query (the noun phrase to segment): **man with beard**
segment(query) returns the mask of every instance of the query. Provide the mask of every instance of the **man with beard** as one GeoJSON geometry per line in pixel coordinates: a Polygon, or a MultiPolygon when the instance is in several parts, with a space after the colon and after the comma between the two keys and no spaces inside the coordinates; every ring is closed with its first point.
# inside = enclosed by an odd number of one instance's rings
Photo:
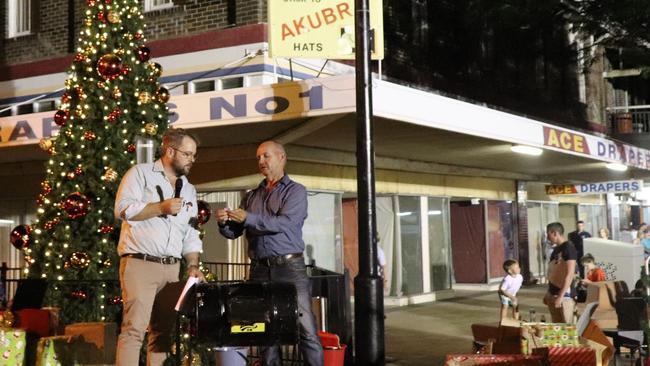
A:
{"type": "MultiPolygon", "coordinates": [[[[256,188],[248,192],[237,209],[217,209],[217,218],[220,232],[224,236],[231,239],[239,237],[246,231],[251,261],[251,270],[250,279],[257,281],[273,281],[291,283],[296,285],[299,316],[300,334],[299,346],[305,365],[322,366],[324,361],[322,347],[318,338],[316,324],[311,308],[311,284],[306,272],[303,254],[305,246],[302,236],[302,228],[307,215],[307,192],[304,186],[292,180],[285,174],[286,154],[284,147],[275,141],[267,141],[258,146],[256,155],[259,170],[265,178],[256,188]]],[[[278,345],[263,350],[263,365],[268,366],[282,365],[278,345]]]]}
{"type": "Polygon", "coordinates": [[[204,280],[199,268],[199,256],[202,246],[198,231],[190,225],[190,219],[197,215],[196,191],[186,178],[196,158],[197,140],[183,129],[169,129],[163,137],[160,160],[153,163],[139,164],[132,167],[123,177],[116,198],[114,214],[122,223],[117,253],[121,256],[119,272],[123,303],[123,321],[116,354],[116,366],[137,366],[145,331],[150,326],[148,338],[148,365],[162,365],[166,357],[165,351],[157,348],[166,341],[156,342],[170,335],[160,333],[150,322],[154,300],[158,292],[168,283],[178,281],[181,257],[186,259],[188,275],[204,280]],[[178,198],[174,192],[179,191],[178,198]]]}

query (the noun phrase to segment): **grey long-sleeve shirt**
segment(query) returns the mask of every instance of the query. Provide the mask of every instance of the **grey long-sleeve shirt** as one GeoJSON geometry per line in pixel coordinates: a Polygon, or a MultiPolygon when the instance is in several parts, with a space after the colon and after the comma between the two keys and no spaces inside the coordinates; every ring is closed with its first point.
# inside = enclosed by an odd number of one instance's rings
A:
{"type": "Polygon", "coordinates": [[[241,202],[240,207],[247,211],[247,217],[244,223],[239,224],[229,220],[223,225],[219,225],[219,231],[224,237],[232,239],[239,237],[245,230],[252,258],[263,258],[303,252],[305,247],[302,237],[302,228],[307,215],[307,192],[305,187],[285,175],[269,193],[266,189],[266,180],[262,181],[258,187],[248,192],[241,202]]]}

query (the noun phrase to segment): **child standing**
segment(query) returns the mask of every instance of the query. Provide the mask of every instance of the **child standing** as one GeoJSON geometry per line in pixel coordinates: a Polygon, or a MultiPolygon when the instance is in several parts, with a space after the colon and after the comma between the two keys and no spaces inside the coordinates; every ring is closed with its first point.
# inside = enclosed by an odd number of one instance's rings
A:
{"type": "Polygon", "coordinates": [[[523,282],[523,278],[521,274],[521,270],[518,261],[511,259],[509,259],[504,262],[503,267],[504,271],[507,273],[504,277],[498,291],[501,302],[500,323],[508,314],[508,308],[512,306],[512,318],[518,320],[519,318],[518,303],[516,295],[520,288],[523,282]]]}

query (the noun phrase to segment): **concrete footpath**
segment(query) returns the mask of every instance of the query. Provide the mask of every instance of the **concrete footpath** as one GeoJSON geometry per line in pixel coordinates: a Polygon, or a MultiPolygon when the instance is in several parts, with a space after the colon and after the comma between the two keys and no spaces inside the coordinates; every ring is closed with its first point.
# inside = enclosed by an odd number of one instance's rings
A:
{"type": "MultiPolygon", "coordinates": [[[[498,323],[500,304],[496,291],[464,291],[455,291],[454,298],[425,304],[386,309],[386,317],[385,324],[387,365],[414,366],[424,365],[431,366],[443,365],[446,353],[471,353],[473,339],[470,326],[474,323],[498,323]]],[[[528,319],[529,309],[534,308],[538,319],[543,314],[549,319],[548,311],[541,301],[547,286],[538,285],[533,287],[523,287],[518,295],[522,319],[528,319]]]]}

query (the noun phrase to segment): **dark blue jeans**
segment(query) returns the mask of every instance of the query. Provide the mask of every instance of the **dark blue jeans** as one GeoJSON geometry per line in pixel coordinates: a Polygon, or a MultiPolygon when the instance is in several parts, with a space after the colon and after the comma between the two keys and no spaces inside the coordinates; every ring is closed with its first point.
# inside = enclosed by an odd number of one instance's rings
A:
{"type": "MultiPolygon", "coordinates": [[[[310,281],[307,275],[303,258],[295,258],[282,265],[268,266],[253,263],[251,270],[250,280],[259,281],[267,281],[291,283],[295,285],[297,292],[297,298],[299,315],[300,336],[299,349],[302,355],[305,365],[316,366],[322,366],[324,362],[323,355],[323,350],[319,339],[317,335],[317,328],[314,316],[311,309],[311,288],[310,281]]],[[[262,350],[262,357],[263,365],[268,366],[277,366],[281,365],[281,356],[279,346],[272,346],[262,350]]]]}

